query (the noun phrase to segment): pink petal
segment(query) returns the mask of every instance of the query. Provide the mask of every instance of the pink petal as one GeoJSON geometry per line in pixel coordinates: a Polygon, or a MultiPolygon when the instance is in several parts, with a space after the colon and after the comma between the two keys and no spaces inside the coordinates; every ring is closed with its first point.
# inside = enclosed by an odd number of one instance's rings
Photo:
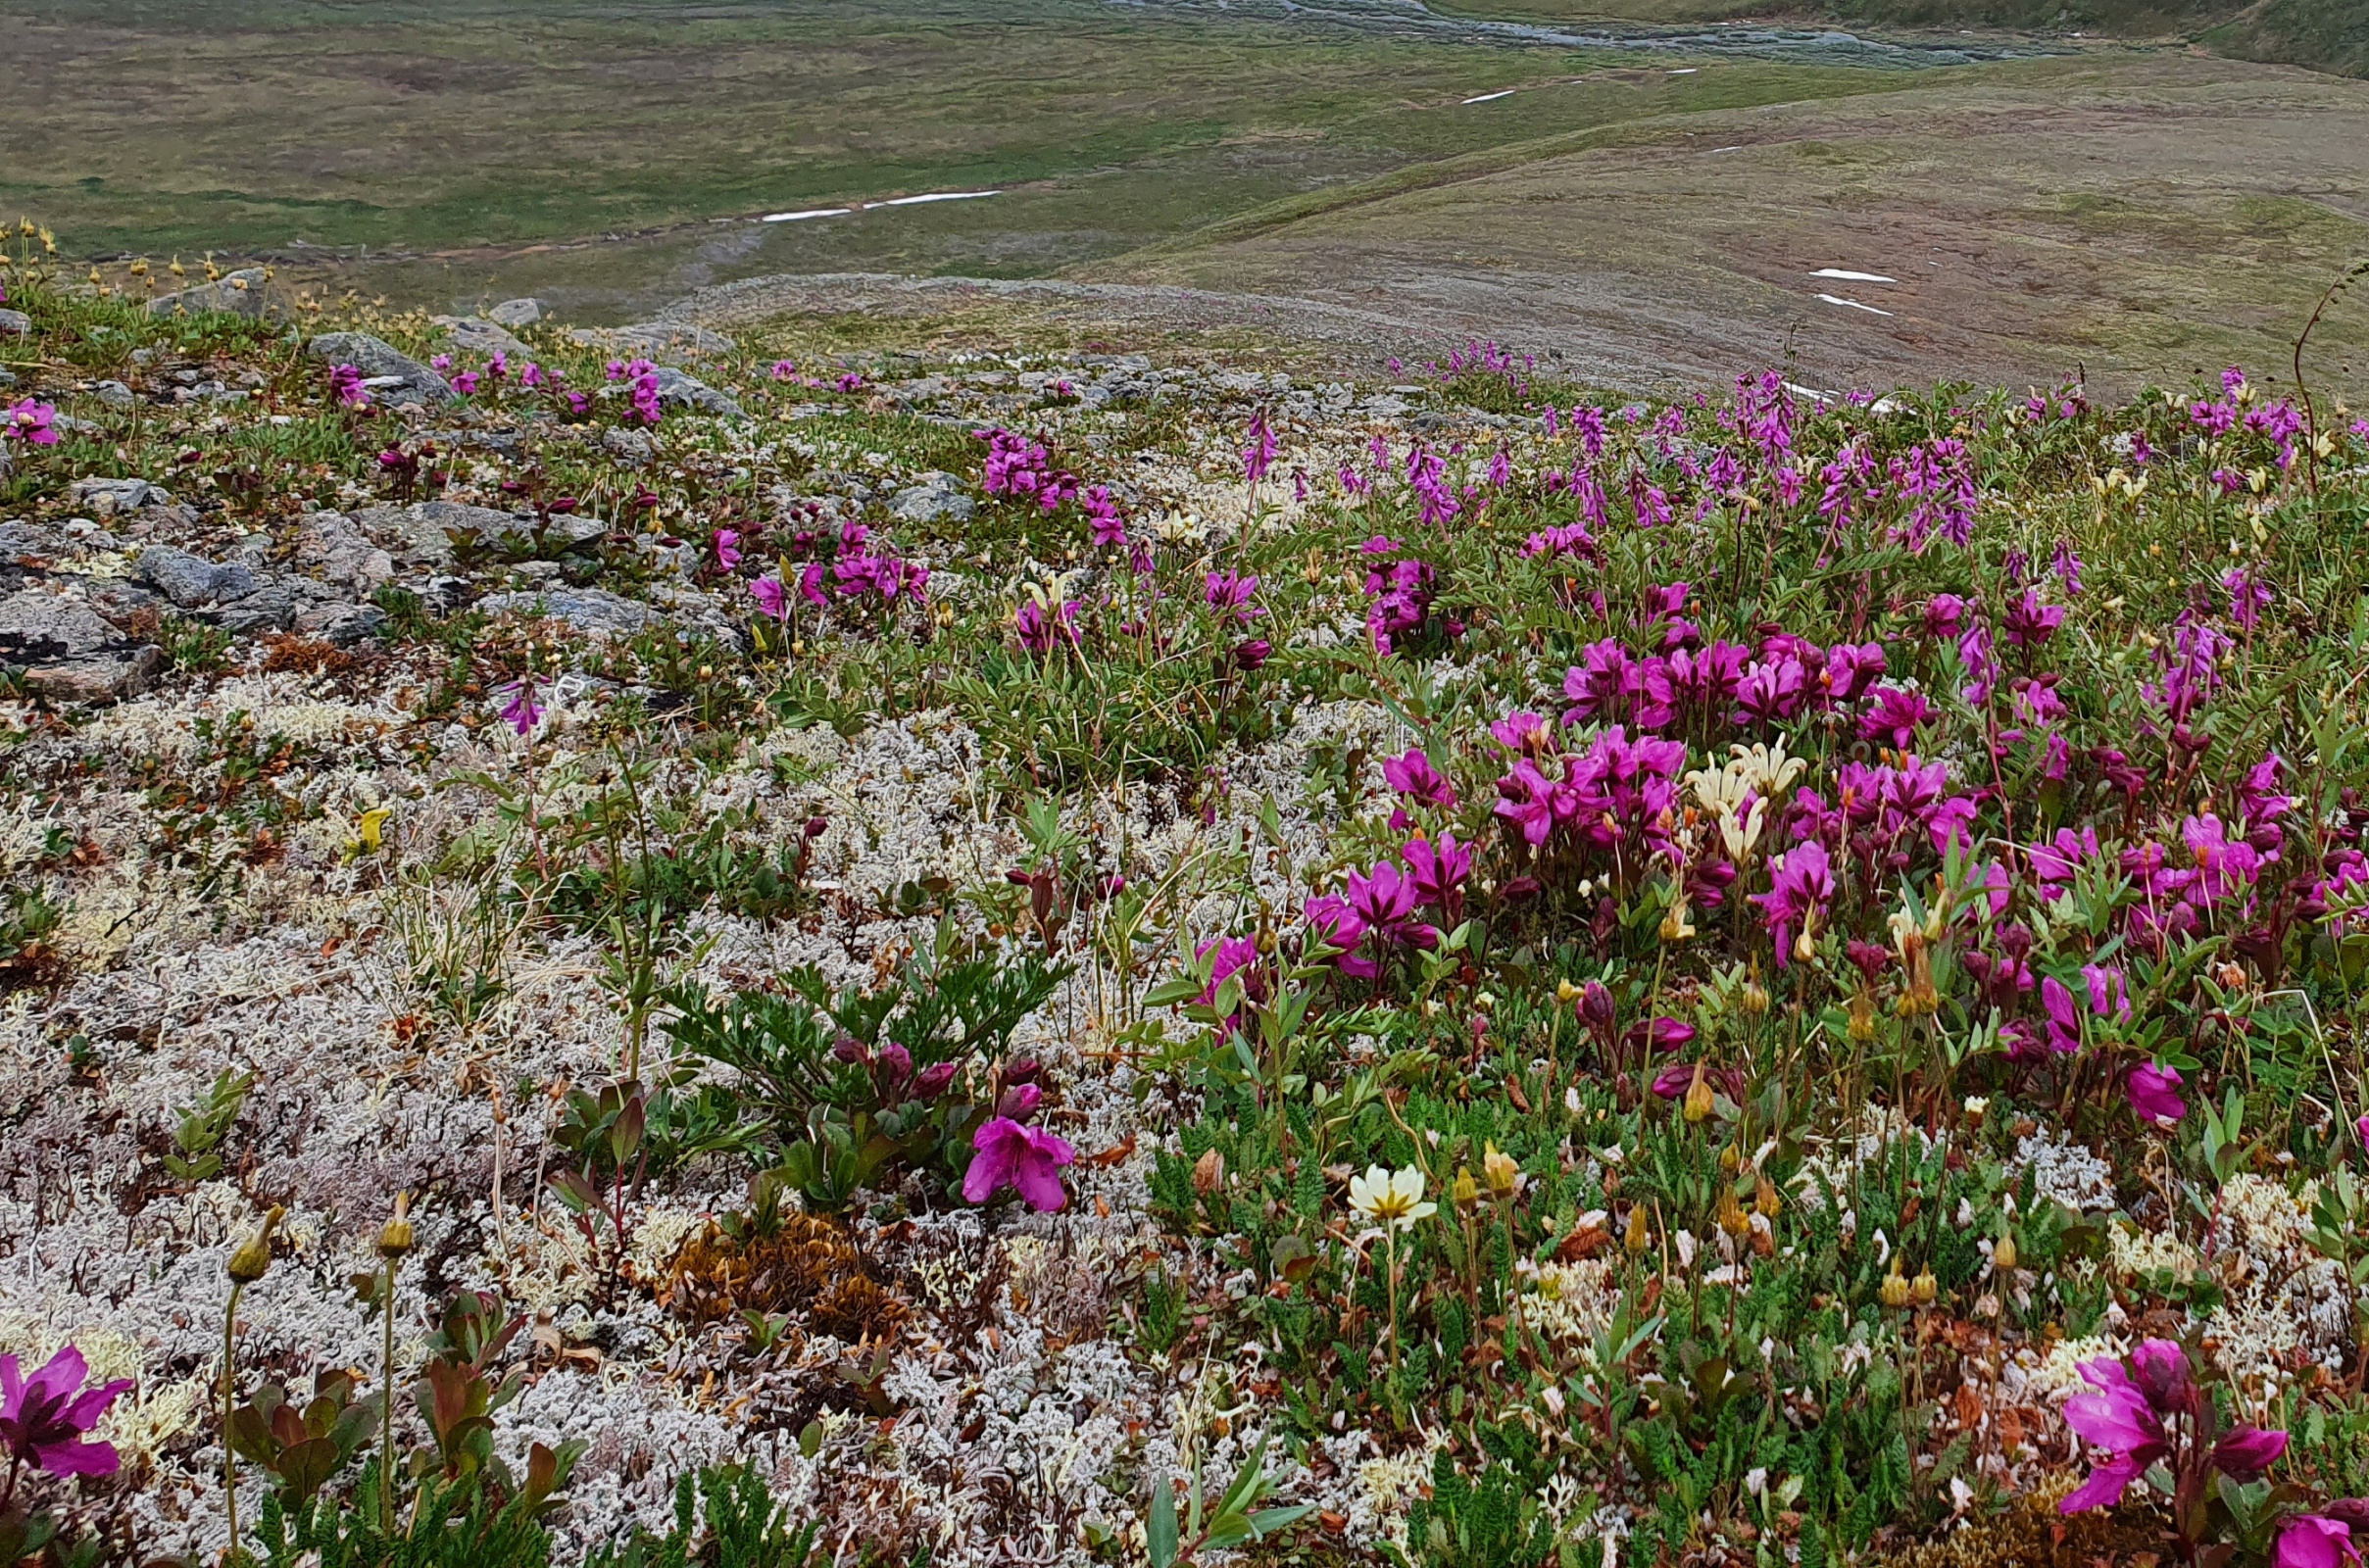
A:
{"type": "Polygon", "coordinates": [[[79,1429],[87,1431],[100,1419],[115,1399],[134,1386],[131,1379],[120,1379],[85,1392],[63,1410],[64,1418],[79,1429]]]}
{"type": "Polygon", "coordinates": [[[2066,1515],[2098,1508],[2109,1508],[2119,1504],[2128,1487],[2142,1472],[2138,1460],[2126,1457],[2117,1457],[2098,1464],[2086,1482],[2059,1501],[2059,1512],[2066,1515]]]}
{"type": "Polygon", "coordinates": [[[82,1475],[101,1476],[113,1474],[120,1468],[120,1457],[112,1446],[103,1442],[68,1442],[35,1447],[34,1453],[35,1463],[52,1475],[82,1475]]]}
{"type": "Polygon", "coordinates": [[[1041,1212],[1059,1211],[1065,1206],[1067,1196],[1053,1163],[1040,1157],[1020,1159],[1013,1173],[1013,1181],[1021,1197],[1034,1208],[1041,1212]]]}

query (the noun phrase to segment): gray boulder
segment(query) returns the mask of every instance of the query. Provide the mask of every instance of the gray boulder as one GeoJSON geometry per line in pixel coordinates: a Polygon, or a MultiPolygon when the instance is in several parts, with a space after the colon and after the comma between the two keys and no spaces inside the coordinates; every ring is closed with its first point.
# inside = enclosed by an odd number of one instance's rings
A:
{"type": "Polygon", "coordinates": [[[740,416],[743,411],[735,399],[673,368],[662,366],[654,370],[662,407],[672,410],[688,409],[710,414],[740,416]]]}
{"type": "Polygon", "coordinates": [[[376,634],[386,621],[385,613],[373,606],[350,604],[328,604],[303,611],[295,617],[294,628],[298,633],[322,640],[339,647],[349,647],[376,634]]]}
{"type": "Polygon", "coordinates": [[[74,481],[69,488],[71,499],[99,517],[110,517],[122,513],[133,512],[148,506],[171,506],[173,498],[165,488],[141,478],[87,478],[74,481]]]}
{"type": "Polygon", "coordinates": [[[293,623],[296,612],[295,595],[289,587],[275,583],[263,586],[220,607],[195,612],[197,617],[235,634],[250,635],[267,631],[287,630],[293,623]]]}
{"type": "Polygon", "coordinates": [[[13,309],[0,309],[0,334],[20,336],[28,336],[32,326],[29,315],[13,309]]]}
{"type": "Polygon", "coordinates": [[[612,426],[601,433],[599,446],[627,466],[636,468],[645,466],[655,458],[656,446],[647,432],[622,426],[612,426]]]}
{"type": "Polygon", "coordinates": [[[143,549],[133,564],[134,577],[166,596],[174,606],[189,609],[211,604],[218,596],[225,568],[193,554],[170,546],[154,545],[143,549]]]}
{"type": "Polygon", "coordinates": [[[411,564],[433,567],[448,567],[456,561],[453,534],[490,539],[518,526],[518,520],[505,511],[433,500],[405,508],[373,507],[360,511],[353,519],[368,536],[385,546],[397,558],[411,564]]]}
{"type": "Polygon", "coordinates": [[[103,651],[123,641],[116,629],[79,597],[50,593],[40,588],[25,588],[0,601],[0,653],[13,662],[30,663],[55,662],[103,651]]]}
{"type": "Polygon", "coordinates": [[[532,359],[534,350],[501,325],[482,318],[434,318],[435,323],[443,327],[455,348],[469,353],[488,356],[499,353],[520,360],[532,359]]]}
{"type": "Polygon", "coordinates": [[[20,520],[0,523],[0,561],[16,563],[21,564],[39,561],[55,553],[60,547],[59,539],[44,530],[20,520]]]}
{"type": "Polygon", "coordinates": [[[531,324],[540,319],[544,310],[539,300],[529,297],[505,301],[494,306],[485,313],[486,318],[501,326],[515,328],[531,324]]]}
{"type": "Polygon", "coordinates": [[[137,398],[130,388],[123,382],[114,379],[104,379],[95,384],[91,390],[91,395],[104,406],[120,412],[128,411],[136,406],[137,398]]]}
{"type": "Polygon", "coordinates": [[[943,472],[931,471],[918,476],[918,483],[898,492],[889,504],[892,514],[904,521],[921,523],[949,520],[966,523],[974,514],[974,503],[962,490],[959,478],[943,472]]]}
{"type": "Polygon", "coordinates": [[[218,279],[151,299],[146,307],[151,316],[167,317],[214,312],[231,314],[259,319],[266,314],[265,269],[251,268],[230,271],[218,279]]]}
{"type": "Polygon", "coordinates": [[[438,373],[370,334],[343,331],[322,334],[309,341],[306,352],[317,361],[328,365],[352,365],[369,380],[383,383],[371,390],[380,401],[392,404],[420,403],[449,404],[459,399],[438,373]]]}
{"type": "Polygon", "coordinates": [[[599,589],[497,593],[481,599],[477,606],[490,613],[513,613],[524,616],[540,615],[563,622],[578,631],[599,635],[629,635],[663,623],[664,617],[647,605],[599,589]]]}
{"type": "Polygon", "coordinates": [[[56,704],[95,704],[118,701],[144,691],[167,669],[170,661],[162,648],[154,645],[141,645],[26,668],[24,678],[28,689],[56,704]]]}
{"type": "Polygon", "coordinates": [[[296,540],[293,561],[299,569],[366,595],[394,577],[394,565],[389,553],[373,544],[356,523],[337,512],[317,512],[305,515],[296,540]]]}

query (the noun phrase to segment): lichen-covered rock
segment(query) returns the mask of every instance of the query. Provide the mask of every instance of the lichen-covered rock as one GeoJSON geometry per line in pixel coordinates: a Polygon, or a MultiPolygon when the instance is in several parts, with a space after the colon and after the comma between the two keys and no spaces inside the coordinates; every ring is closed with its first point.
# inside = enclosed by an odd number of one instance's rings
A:
{"type": "Polygon", "coordinates": [[[458,396],[437,372],[370,334],[341,330],[317,336],[307,344],[306,354],[324,365],[351,365],[363,374],[366,386],[378,401],[390,404],[448,404],[458,401],[458,396]]]}

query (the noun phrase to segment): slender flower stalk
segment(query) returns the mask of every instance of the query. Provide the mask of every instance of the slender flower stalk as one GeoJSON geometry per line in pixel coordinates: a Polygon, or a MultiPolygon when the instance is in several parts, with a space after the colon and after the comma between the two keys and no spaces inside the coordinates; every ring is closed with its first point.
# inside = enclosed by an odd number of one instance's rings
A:
{"type": "Polygon", "coordinates": [[[271,1259],[271,1241],[285,1214],[284,1207],[276,1205],[270,1210],[261,1226],[234,1250],[225,1268],[232,1285],[223,1319],[222,1370],[221,1388],[225,1507],[229,1535],[225,1562],[234,1568],[241,1555],[239,1541],[236,1455],[230,1433],[235,1395],[235,1327],[238,1306],[245,1289],[265,1277],[271,1259]]]}
{"type": "Polygon", "coordinates": [[[409,1220],[410,1193],[398,1194],[391,1216],[382,1229],[376,1246],[383,1260],[380,1285],[382,1315],[380,1506],[382,1536],[391,1541],[394,1535],[396,1510],[393,1439],[394,1388],[394,1326],[396,1272],[401,1258],[417,1245],[415,1231],[409,1220]]]}

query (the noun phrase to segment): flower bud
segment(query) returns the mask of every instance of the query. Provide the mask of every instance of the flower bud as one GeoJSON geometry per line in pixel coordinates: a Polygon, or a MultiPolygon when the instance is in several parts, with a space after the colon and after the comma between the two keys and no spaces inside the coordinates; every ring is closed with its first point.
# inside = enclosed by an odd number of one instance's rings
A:
{"type": "Polygon", "coordinates": [[[876,1079],[884,1090],[892,1093],[902,1088],[913,1074],[913,1061],[910,1052],[900,1044],[892,1042],[880,1049],[875,1057],[874,1068],[876,1079]]]}
{"type": "Polygon", "coordinates": [[[408,1216],[411,1200],[409,1191],[398,1194],[390,1218],[382,1228],[377,1241],[377,1249],[381,1256],[392,1261],[408,1253],[416,1246],[416,1235],[408,1216]]]}
{"type": "Polygon", "coordinates": [[[1871,994],[1863,990],[1850,998],[1848,1035],[1855,1043],[1864,1043],[1872,1039],[1875,1033],[1875,1004],[1871,994]]]}
{"type": "Polygon", "coordinates": [[[1453,1186],[1453,1199],[1458,1208],[1468,1209],[1477,1204],[1480,1195],[1479,1187],[1468,1168],[1458,1167],[1453,1186]]]}
{"type": "Polygon", "coordinates": [[[234,1250],[227,1263],[227,1274],[234,1284],[243,1285],[255,1283],[264,1277],[271,1260],[271,1241],[285,1214],[284,1206],[274,1205],[269,1212],[261,1226],[234,1250]]]}
{"type": "Polygon", "coordinates": [[[1683,1113],[1688,1122],[1699,1123],[1709,1117],[1714,1108],[1714,1095],[1703,1068],[1698,1064],[1690,1087],[1684,1099],[1683,1113]]]}
{"type": "Polygon", "coordinates": [[[1747,981],[1741,990],[1739,1000],[1742,1010],[1749,1016],[1757,1018],[1766,1014],[1770,1006],[1770,996],[1756,979],[1747,981]]]}
{"type": "Polygon", "coordinates": [[[1582,989],[1578,1009],[1582,1018],[1592,1026],[1601,1029],[1608,1028],[1615,1022],[1615,1007],[1608,991],[1601,982],[1591,980],[1582,989]]]}
{"type": "Polygon", "coordinates": [[[831,1051],[832,1057],[840,1062],[853,1064],[866,1061],[869,1054],[863,1043],[851,1034],[841,1034],[835,1041],[831,1051]]]}
{"type": "Polygon", "coordinates": [[[1026,1121],[1034,1114],[1043,1098],[1043,1091],[1035,1084],[1022,1084],[1005,1089],[996,1102],[996,1114],[1016,1121],[1026,1121]]]}
{"type": "Polygon", "coordinates": [[[2001,1273],[2011,1272],[2017,1267],[2018,1253],[2011,1235],[2003,1232],[1993,1248],[1992,1261],[1995,1268],[2001,1273]]]}
{"type": "Polygon", "coordinates": [[[1555,993],[1558,1003],[1567,1005],[1577,1000],[1581,993],[1579,988],[1573,985],[1568,978],[1558,980],[1555,993]]]}
{"type": "Polygon", "coordinates": [[[1901,1275],[1899,1259],[1896,1255],[1891,1269],[1883,1280],[1880,1290],[1880,1298],[1883,1305],[1889,1308],[1897,1309],[1905,1307],[1909,1302],[1911,1292],[1909,1281],[1901,1275]]]}
{"type": "Polygon", "coordinates": [[[1910,1292],[1912,1299],[1918,1306],[1930,1306],[1938,1297],[1938,1282],[1929,1265],[1921,1268],[1911,1283],[1910,1292]]]}
{"type": "Polygon", "coordinates": [[[922,1070],[914,1081],[913,1090],[914,1097],[925,1102],[933,1100],[945,1091],[958,1072],[958,1064],[953,1062],[940,1062],[922,1070]]]}
{"type": "Polygon", "coordinates": [[[1032,1084],[1038,1077],[1042,1069],[1041,1061],[1033,1056],[1022,1056],[1008,1062],[1002,1071],[1002,1082],[1008,1086],[1032,1084]]]}
{"type": "Polygon", "coordinates": [[[1751,1231],[1751,1222],[1732,1186],[1723,1185],[1717,1218],[1720,1228],[1730,1236],[1741,1239],[1751,1231]]]}
{"type": "Polygon", "coordinates": [[[1624,1237],[1624,1246],[1631,1254],[1644,1252],[1650,1244],[1651,1236],[1644,1203],[1632,1203],[1624,1237]]]}
{"type": "Polygon", "coordinates": [[[1782,1203],[1778,1190],[1764,1172],[1757,1176],[1757,1188],[1754,1207],[1759,1214],[1772,1219],[1781,1211],[1782,1203]]]}
{"type": "Polygon", "coordinates": [[[1486,1146],[1484,1157],[1484,1175],[1490,1195],[1501,1201],[1514,1197],[1524,1184],[1518,1163],[1491,1143],[1486,1146]]]}

